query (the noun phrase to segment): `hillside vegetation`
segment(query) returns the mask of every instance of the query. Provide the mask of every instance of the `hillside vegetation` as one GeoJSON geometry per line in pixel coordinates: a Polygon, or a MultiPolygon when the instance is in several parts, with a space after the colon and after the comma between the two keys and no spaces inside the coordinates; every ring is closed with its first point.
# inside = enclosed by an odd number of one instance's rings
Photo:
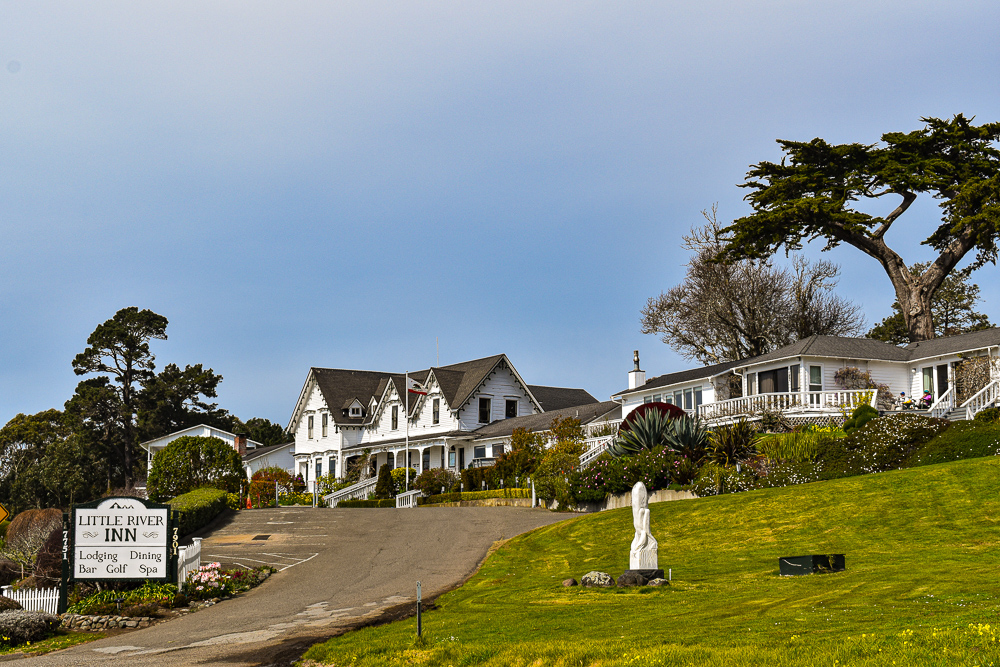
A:
{"type": "Polygon", "coordinates": [[[438,609],[424,614],[424,641],[415,642],[415,619],[358,631],[313,647],[305,658],[340,665],[653,665],[1000,665],[996,628],[1000,597],[998,575],[1000,531],[1000,458],[984,458],[771,489],[651,505],[653,533],[660,542],[660,567],[673,569],[673,586],[663,588],[603,589],[563,588],[560,581],[598,569],[616,576],[628,567],[628,546],[633,534],[631,512],[626,508],[572,519],[514,538],[498,549],[467,584],[437,600],[438,609]],[[778,577],[778,557],[814,553],[846,553],[846,572],[790,578],[778,577]]]}

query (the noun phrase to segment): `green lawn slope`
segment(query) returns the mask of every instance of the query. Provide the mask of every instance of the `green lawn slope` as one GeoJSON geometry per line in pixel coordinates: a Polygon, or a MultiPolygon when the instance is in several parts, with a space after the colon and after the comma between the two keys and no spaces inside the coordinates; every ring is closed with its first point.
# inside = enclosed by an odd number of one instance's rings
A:
{"type": "Polygon", "coordinates": [[[490,557],[473,580],[438,600],[438,608],[424,615],[424,641],[415,641],[415,619],[352,633],[313,647],[304,658],[337,665],[889,665],[1000,665],[997,631],[1000,602],[1000,459],[990,457],[776,489],[651,505],[652,530],[659,542],[660,566],[674,570],[672,587],[604,590],[561,587],[561,580],[598,569],[616,576],[628,567],[628,546],[634,532],[628,508],[575,518],[510,540],[490,557]],[[778,556],[845,552],[846,572],[787,578],[778,576],[778,556]]]}

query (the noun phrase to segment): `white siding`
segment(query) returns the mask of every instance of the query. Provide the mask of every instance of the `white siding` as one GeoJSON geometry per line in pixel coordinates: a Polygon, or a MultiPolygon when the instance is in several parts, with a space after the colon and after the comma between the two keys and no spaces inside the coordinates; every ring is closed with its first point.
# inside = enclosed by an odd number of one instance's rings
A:
{"type": "Polygon", "coordinates": [[[295,445],[295,453],[299,455],[319,453],[329,451],[339,451],[341,444],[341,435],[335,426],[333,414],[331,414],[319,388],[316,383],[311,383],[305,403],[302,416],[294,433],[295,445]],[[323,438],[322,429],[322,414],[328,414],[328,423],[327,436],[323,438]],[[308,423],[310,415],[314,420],[313,437],[309,439],[308,428],[308,423]]]}
{"type": "Polygon", "coordinates": [[[491,422],[505,418],[505,400],[515,398],[518,402],[518,416],[530,415],[535,411],[528,395],[509,368],[497,369],[491,373],[481,388],[473,394],[469,401],[460,411],[459,420],[462,429],[473,430],[483,425],[479,421],[479,397],[491,398],[491,422]]]}

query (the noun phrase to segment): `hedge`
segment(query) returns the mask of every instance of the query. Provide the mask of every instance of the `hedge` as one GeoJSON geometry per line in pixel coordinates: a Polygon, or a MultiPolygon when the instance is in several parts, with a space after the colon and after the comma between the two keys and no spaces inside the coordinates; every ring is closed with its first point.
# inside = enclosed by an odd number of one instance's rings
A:
{"type": "Polygon", "coordinates": [[[356,508],[392,508],[396,507],[396,502],[394,498],[389,499],[355,500],[343,500],[338,502],[337,507],[356,508]]]}
{"type": "Polygon", "coordinates": [[[509,488],[508,489],[455,493],[438,494],[423,498],[418,499],[418,504],[432,504],[446,502],[457,502],[465,500],[475,500],[493,498],[531,498],[531,490],[523,488],[509,488]]]}
{"type": "Polygon", "coordinates": [[[203,487],[176,497],[167,503],[173,510],[177,510],[180,514],[179,521],[179,533],[182,537],[194,532],[210,523],[217,516],[228,507],[226,491],[209,487],[203,487]]]}

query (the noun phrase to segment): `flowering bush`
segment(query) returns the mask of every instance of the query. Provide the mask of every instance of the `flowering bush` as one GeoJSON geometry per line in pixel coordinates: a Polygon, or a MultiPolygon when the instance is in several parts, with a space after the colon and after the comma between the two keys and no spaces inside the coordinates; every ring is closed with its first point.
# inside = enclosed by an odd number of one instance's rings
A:
{"type": "Polygon", "coordinates": [[[945,420],[921,415],[897,414],[873,419],[843,439],[831,439],[822,441],[816,460],[820,479],[825,479],[881,472],[903,467],[908,458],[923,444],[946,429],[951,423],[945,420]]]}
{"type": "Polygon", "coordinates": [[[457,482],[457,476],[447,468],[429,468],[421,473],[415,480],[411,480],[413,487],[421,491],[428,496],[440,494],[443,487],[447,493],[457,482]]]}
{"type": "Polygon", "coordinates": [[[684,485],[691,483],[697,474],[697,465],[688,458],[661,446],[650,450],[644,450],[632,456],[617,458],[603,453],[586,468],[572,475],[571,479],[574,495],[578,501],[600,501],[610,494],[622,493],[630,489],[637,481],[642,481],[649,491],[668,488],[671,484],[684,485]]]}
{"type": "Polygon", "coordinates": [[[184,586],[184,593],[190,599],[208,599],[217,597],[230,596],[254,587],[266,578],[274,569],[266,566],[249,570],[241,569],[227,570],[221,569],[220,562],[214,562],[202,566],[196,571],[189,574],[184,586]]]}

